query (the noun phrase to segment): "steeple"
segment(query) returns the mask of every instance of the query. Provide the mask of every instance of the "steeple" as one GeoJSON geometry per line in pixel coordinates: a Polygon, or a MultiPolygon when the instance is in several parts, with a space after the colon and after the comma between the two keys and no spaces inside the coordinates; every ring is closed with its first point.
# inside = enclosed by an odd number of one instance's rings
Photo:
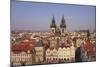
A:
{"type": "Polygon", "coordinates": [[[51,25],[50,26],[51,31],[52,35],[55,35],[56,31],[56,25],[54,16],[53,16],[51,25]]]}
{"type": "Polygon", "coordinates": [[[88,28],[87,33],[87,37],[89,37],[90,36],[90,32],[88,28]]]}
{"type": "Polygon", "coordinates": [[[66,25],[64,17],[64,16],[63,14],[61,21],[60,28],[61,32],[61,36],[65,36],[66,32],[66,25]]]}
{"type": "Polygon", "coordinates": [[[50,28],[56,28],[56,25],[54,16],[53,15],[51,26],[50,24],[50,28]]]}
{"type": "Polygon", "coordinates": [[[64,16],[63,14],[60,26],[62,28],[66,28],[66,24],[65,21],[64,16]]]}

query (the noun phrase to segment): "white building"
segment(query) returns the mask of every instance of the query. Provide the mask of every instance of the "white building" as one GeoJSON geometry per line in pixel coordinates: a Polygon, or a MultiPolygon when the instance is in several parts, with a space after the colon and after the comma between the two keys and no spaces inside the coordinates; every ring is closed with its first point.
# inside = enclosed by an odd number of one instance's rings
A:
{"type": "Polygon", "coordinates": [[[48,48],[46,51],[46,59],[47,63],[52,63],[65,62],[74,62],[75,60],[75,47],[73,45],[69,47],[65,47],[61,48],[63,47],[56,48],[58,49],[54,48],[52,49],[48,48]]]}
{"type": "Polygon", "coordinates": [[[32,61],[32,57],[33,55],[29,52],[30,53],[24,52],[18,52],[20,53],[11,52],[11,63],[13,63],[13,66],[17,66],[26,65],[31,65],[33,60],[32,61]]]}
{"type": "Polygon", "coordinates": [[[31,46],[33,45],[25,44],[21,44],[19,45],[12,45],[11,56],[11,65],[14,66],[19,66],[23,65],[21,66],[26,65],[30,65],[34,63],[35,59],[34,60],[35,56],[35,51],[33,47],[31,46]]]}
{"type": "Polygon", "coordinates": [[[36,63],[42,63],[44,60],[44,51],[43,42],[41,40],[37,40],[37,45],[36,43],[35,49],[36,53],[35,58],[36,63]]]}

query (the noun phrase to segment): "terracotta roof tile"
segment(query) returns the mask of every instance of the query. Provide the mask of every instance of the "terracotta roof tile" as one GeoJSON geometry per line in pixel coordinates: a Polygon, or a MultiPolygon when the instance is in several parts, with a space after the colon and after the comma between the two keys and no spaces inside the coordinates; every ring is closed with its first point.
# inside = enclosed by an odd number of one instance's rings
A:
{"type": "Polygon", "coordinates": [[[32,50],[34,48],[35,44],[34,42],[22,42],[18,44],[16,44],[11,46],[12,51],[25,51],[32,50]]]}
{"type": "Polygon", "coordinates": [[[87,52],[87,55],[90,56],[94,55],[95,53],[94,48],[96,47],[91,43],[89,42],[91,41],[86,41],[86,44],[84,44],[84,48],[87,52]]]}

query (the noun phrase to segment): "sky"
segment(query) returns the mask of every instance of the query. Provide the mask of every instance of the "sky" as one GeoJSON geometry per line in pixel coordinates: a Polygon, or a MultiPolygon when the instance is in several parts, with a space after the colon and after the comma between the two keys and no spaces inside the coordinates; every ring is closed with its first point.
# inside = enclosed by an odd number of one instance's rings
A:
{"type": "Polygon", "coordinates": [[[59,26],[61,22],[61,21],[63,14],[66,22],[67,30],[69,31],[84,30],[90,29],[88,30],[93,31],[95,30],[96,18],[96,8],[95,6],[83,5],[85,6],[81,5],[65,4],[59,4],[51,3],[47,3],[31,2],[27,2],[23,1],[21,2],[13,0],[11,2],[11,30],[24,30],[39,31],[46,31],[50,30],[50,26],[52,19],[53,15],[55,18],[56,24],[59,28],[59,26]]]}

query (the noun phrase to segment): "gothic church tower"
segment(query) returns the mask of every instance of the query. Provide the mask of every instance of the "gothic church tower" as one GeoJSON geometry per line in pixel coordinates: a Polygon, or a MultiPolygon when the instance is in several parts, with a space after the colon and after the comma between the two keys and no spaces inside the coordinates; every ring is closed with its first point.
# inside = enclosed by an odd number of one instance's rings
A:
{"type": "Polygon", "coordinates": [[[66,32],[66,25],[65,20],[63,15],[62,17],[60,27],[61,32],[61,36],[65,36],[66,32]]]}
{"type": "Polygon", "coordinates": [[[56,25],[54,16],[53,16],[51,25],[50,26],[52,36],[53,35],[55,35],[56,31],[56,25]]]}

